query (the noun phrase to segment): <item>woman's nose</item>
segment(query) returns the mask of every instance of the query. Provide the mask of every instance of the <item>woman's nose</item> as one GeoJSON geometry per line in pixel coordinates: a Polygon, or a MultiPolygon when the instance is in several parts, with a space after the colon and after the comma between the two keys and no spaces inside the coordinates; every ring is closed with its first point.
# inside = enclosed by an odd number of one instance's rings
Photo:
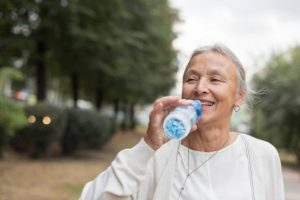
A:
{"type": "Polygon", "coordinates": [[[203,79],[201,79],[197,82],[199,83],[195,85],[195,89],[194,89],[196,93],[196,94],[201,95],[199,94],[204,94],[208,93],[208,86],[207,79],[206,81],[203,77],[203,79]]]}

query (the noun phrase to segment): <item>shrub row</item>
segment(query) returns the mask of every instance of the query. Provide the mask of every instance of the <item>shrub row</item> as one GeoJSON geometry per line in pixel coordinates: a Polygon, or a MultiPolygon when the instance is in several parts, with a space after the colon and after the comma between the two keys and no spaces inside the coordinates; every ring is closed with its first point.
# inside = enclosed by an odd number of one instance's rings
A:
{"type": "Polygon", "coordinates": [[[15,135],[11,142],[12,147],[18,152],[25,153],[35,158],[44,156],[53,153],[54,148],[56,153],[70,154],[80,149],[100,148],[112,135],[112,119],[93,110],[67,109],[63,109],[56,107],[43,104],[26,108],[26,113],[29,121],[29,125],[16,131],[15,135]]]}

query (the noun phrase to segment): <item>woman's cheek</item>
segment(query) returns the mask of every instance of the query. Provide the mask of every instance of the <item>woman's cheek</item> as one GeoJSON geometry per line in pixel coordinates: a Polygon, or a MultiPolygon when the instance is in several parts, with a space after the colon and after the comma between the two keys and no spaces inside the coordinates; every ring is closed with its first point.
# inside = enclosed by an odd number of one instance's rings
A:
{"type": "Polygon", "coordinates": [[[191,97],[192,95],[193,90],[193,86],[192,85],[188,85],[184,84],[182,88],[182,98],[187,99],[191,97]]]}

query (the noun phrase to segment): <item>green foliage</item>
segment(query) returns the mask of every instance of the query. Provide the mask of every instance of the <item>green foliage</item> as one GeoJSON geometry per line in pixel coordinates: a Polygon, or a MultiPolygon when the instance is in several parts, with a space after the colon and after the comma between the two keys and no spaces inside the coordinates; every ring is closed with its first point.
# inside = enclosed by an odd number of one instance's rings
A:
{"type": "Polygon", "coordinates": [[[4,89],[4,86],[5,82],[9,80],[9,79],[18,80],[23,80],[23,74],[18,70],[14,68],[8,67],[4,67],[0,69],[0,92],[1,94],[4,89]]]}
{"type": "Polygon", "coordinates": [[[2,151],[3,147],[7,142],[14,134],[15,130],[24,126],[27,124],[26,117],[23,108],[16,102],[4,96],[0,95],[0,112],[1,110],[0,117],[0,158],[2,155],[2,151]]]}
{"type": "Polygon", "coordinates": [[[26,111],[30,125],[18,130],[15,136],[12,140],[11,143],[13,147],[16,151],[28,154],[33,158],[37,158],[48,154],[51,149],[51,146],[58,142],[62,135],[66,124],[65,115],[62,109],[45,104],[37,104],[39,105],[26,108],[26,111]]]}
{"type": "Polygon", "coordinates": [[[253,82],[256,88],[265,90],[263,97],[261,97],[262,101],[256,106],[253,118],[253,131],[257,136],[262,137],[272,142],[277,145],[291,149],[291,150],[295,151],[300,161],[300,125],[299,121],[300,117],[300,87],[298,87],[300,76],[300,47],[296,47],[284,53],[275,55],[269,61],[265,69],[258,74],[253,78],[253,82]]]}
{"type": "Polygon", "coordinates": [[[27,124],[26,117],[23,108],[18,103],[11,99],[3,95],[4,88],[5,82],[11,79],[18,79],[18,80],[22,79],[22,75],[21,72],[15,69],[6,67],[7,68],[1,68],[0,71],[0,112],[1,110],[0,117],[0,157],[1,155],[1,151],[3,146],[7,141],[9,138],[13,136],[15,130],[24,126],[27,124]]]}
{"type": "Polygon", "coordinates": [[[27,124],[26,117],[23,108],[16,102],[4,96],[0,95],[0,108],[1,112],[0,119],[0,126],[5,130],[3,131],[11,135],[12,135],[14,131],[15,130],[24,126],[27,124]]]}
{"type": "Polygon", "coordinates": [[[40,1],[25,0],[19,1],[2,0],[0,4],[0,64],[13,66],[16,60],[21,61],[22,69],[29,78],[35,78],[37,97],[38,102],[46,100],[46,90],[50,88],[55,93],[62,93],[65,98],[73,97],[75,107],[77,98],[93,101],[99,109],[102,102],[110,104],[117,101],[132,105],[143,104],[151,102],[159,96],[166,95],[175,83],[177,70],[176,53],[172,46],[172,42],[176,35],[173,31],[172,26],[177,17],[176,12],[170,8],[167,0],[154,0],[150,1],[138,0],[103,0],[99,1],[77,0],[60,1],[62,0],[40,1]],[[68,84],[53,84],[55,81],[68,84]],[[46,80],[56,80],[50,82],[46,80]]]}
{"type": "Polygon", "coordinates": [[[89,110],[85,110],[73,109],[66,112],[68,113],[67,126],[62,137],[61,142],[62,149],[64,154],[69,154],[74,152],[80,149],[88,149],[99,148],[106,143],[112,134],[111,129],[112,131],[112,120],[109,118],[102,115],[95,111],[89,110]]]}
{"type": "MultiPolygon", "coordinates": [[[[45,82],[48,77],[60,79],[77,76],[78,88],[73,88],[73,92],[79,89],[86,99],[92,100],[101,92],[105,100],[110,102],[119,97],[134,102],[149,102],[159,96],[167,93],[175,82],[175,74],[177,70],[176,63],[176,53],[172,47],[172,42],[175,37],[172,26],[177,14],[169,6],[167,0],[155,0],[151,1],[137,0],[124,1],[120,0],[107,0],[97,1],[79,0],[62,1],[58,0],[48,1],[16,1],[2,0],[0,6],[0,61],[7,65],[12,65],[15,59],[20,58],[25,61],[23,70],[30,76],[41,76],[43,80],[37,81],[38,88],[46,86],[45,82]],[[39,71],[39,65],[47,68],[39,71]]],[[[70,89],[66,91],[71,93],[70,89]]]]}
{"type": "Polygon", "coordinates": [[[120,26],[124,30],[118,38],[124,38],[122,43],[116,48],[112,46],[111,51],[120,55],[112,64],[117,69],[111,76],[111,80],[109,86],[110,90],[106,91],[107,95],[112,99],[117,97],[121,97],[123,101],[128,101],[134,103],[147,103],[152,101],[158,96],[167,94],[170,89],[175,83],[175,74],[177,70],[175,63],[176,57],[175,52],[172,48],[172,42],[175,36],[172,30],[172,26],[174,13],[168,6],[167,1],[161,0],[159,1],[130,1],[124,5],[124,9],[127,14],[128,18],[122,18],[120,26]]]}
{"type": "Polygon", "coordinates": [[[38,104],[37,106],[27,107],[26,109],[29,125],[23,128],[17,130],[15,135],[11,142],[12,147],[18,152],[27,154],[34,158],[37,158],[53,154],[53,153],[60,153],[69,154],[81,149],[86,149],[99,148],[107,142],[112,135],[112,120],[108,117],[106,117],[93,110],[85,110],[71,109],[67,110],[45,104],[38,104]]]}

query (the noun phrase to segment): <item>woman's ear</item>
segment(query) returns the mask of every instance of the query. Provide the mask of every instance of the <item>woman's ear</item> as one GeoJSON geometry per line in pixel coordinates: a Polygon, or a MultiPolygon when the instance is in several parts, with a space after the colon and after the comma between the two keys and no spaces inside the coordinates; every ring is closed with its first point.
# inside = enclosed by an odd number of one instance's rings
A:
{"type": "Polygon", "coordinates": [[[237,106],[241,106],[241,105],[243,102],[245,98],[245,92],[244,91],[240,91],[236,94],[235,103],[234,105],[237,106]]]}

